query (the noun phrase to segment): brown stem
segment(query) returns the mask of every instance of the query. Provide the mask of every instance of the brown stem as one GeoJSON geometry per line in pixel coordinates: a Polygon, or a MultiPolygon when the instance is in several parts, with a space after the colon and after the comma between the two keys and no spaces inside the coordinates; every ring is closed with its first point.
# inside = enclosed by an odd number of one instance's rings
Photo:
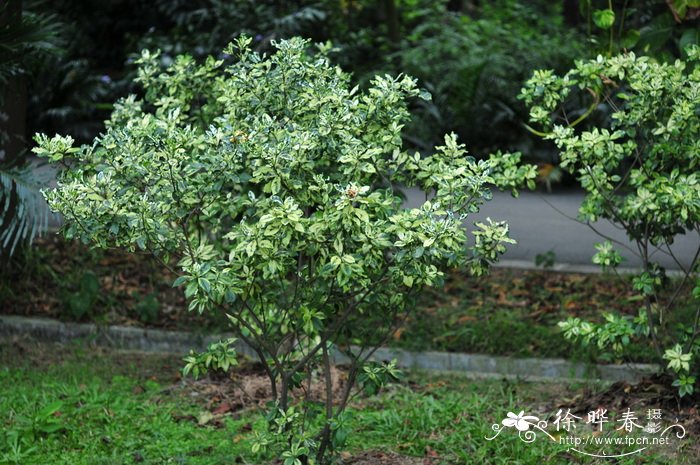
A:
{"type": "MultiPolygon", "coordinates": [[[[370,349],[368,353],[363,356],[353,357],[350,353],[350,358],[354,360],[349,371],[347,384],[344,390],[341,401],[337,409],[337,414],[343,412],[351,399],[352,388],[354,387],[356,377],[360,366],[367,362],[372,355],[381,347],[385,344],[388,339],[395,331],[399,327],[404,324],[410,313],[410,311],[406,311],[398,324],[393,325],[387,333],[370,349]]],[[[395,310],[392,316],[392,321],[396,316],[397,312],[395,310]]]]}
{"type": "MultiPolygon", "coordinates": [[[[652,337],[653,346],[660,361],[663,358],[660,345],[656,331],[656,327],[653,321],[653,315],[651,305],[651,296],[645,294],[645,307],[650,333],[652,337]]],[[[641,243],[637,241],[643,259],[644,273],[649,274],[648,243],[647,233],[648,231],[648,222],[645,231],[644,242],[641,243]]]]}
{"type": "MultiPolygon", "coordinates": [[[[684,287],[692,272],[695,266],[700,255],[700,246],[696,252],[692,260],[688,269],[684,271],[683,277],[680,284],[679,284],[671,297],[665,306],[667,310],[671,309],[676,299],[679,295],[681,291],[684,287]]],[[[667,245],[670,252],[670,247],[667,245]]]]}
{"type": "Polygon", "coordinates": [[[386,267],[382,274],[376,282],[375,280],[374,286],[367,289],[359,299],[347,306],[344,312],[339,319],[335,321],[331,327],[321,335],[321,341],[304,356],[297,363],[291,370],[285,373],[284,377],[290,377],[304,366],[321,348],[323,344],[327,343],[330,339],[330,337],[334,335],[353,312],[375,288],[381,286],[382,283],[388,271],[386,267]]]}
{"type": "Polygon", "coordinates": [[[327,448],[330,446],[331,436],[331,421],[333,417],[333,397],[332,378],[331,367],[327,344],[324,344],[322,349],[324,374],[325,380],[325,394],[326,420],[322,431],[320,435],[320,443],[316,458],[318,463],[321,463],[327,448]]]}
{"type": "MultiPolygon", "coordinates": [[[[278,393],[275,374],[273,373],[263,350],[268,350],[265,343],[261,341],[258,335],[250,325],[239,315],[234,312],[228,313],[225,308],[219,306],[215,307],[223,312],[225,316],[234,318],[238,323],[247,329],[253,336],[255,341],[244,335],[239,327],[233,327],[238,337],[246,343],[257,355],[271,383],[271,389],[274,401],[278,399],[278,393]]],[[[281,368],[277,359],[271,354],[270,354],[278,370],[281,368]]]]}
{"type": "Polygon", "coordinates": [[[687,348],[687,352],[692,352],[693,345],[698,335],[700,324],[700,307],[699,305],[696,311],[695,319],[693,327],[691,339],[689,341],[687,348]]]}

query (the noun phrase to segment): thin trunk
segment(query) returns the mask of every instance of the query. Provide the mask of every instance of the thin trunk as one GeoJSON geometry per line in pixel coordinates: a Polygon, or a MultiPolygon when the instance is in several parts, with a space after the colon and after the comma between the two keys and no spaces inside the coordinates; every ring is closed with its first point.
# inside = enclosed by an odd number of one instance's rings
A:
{"type": "Polygon", "coordinates": [[[466,8],[466,4],[465,0],[450,0],[447,4],[447,9],[450,11],[458,12],[459,13],[464,12],[466,8]]]}
{"type": "Polygon", "coordinates": [[[395,45],[400,41],[399,20],[398,12],[396,5],[395,0],[383,0],[383,6],[388,35],[388,39],[395,45]]]}
{"type": "MultiPolygon", "coordinates": [[[[656,329],[656,325],[653,319],[654,317],[652,309],[652,296],[644,294],[645,311],[647,316],[647,321],[651,336],[653,349],[654,348],[659,360],[663,360],[662,351],[656,329]]],[[[640,249],[642,253],[643,267],[645,273],[650,274],[648,246],[649,244],[648,224],[647,223],[643,242],[640,243],[640,249]]],[[[655,290],[654,295],[656,301],[657,291],[655,290]]]]}
{"type": "Polygon", "coordinates": [[[331,367],[327,344],[325,344],[322,350],[323,360],[323,366],[325,382],[325,393],[326,421],[320,436],[320,444],[316,459],[319,464],[323,463],[324,456],[331,442],[331,427],[330,423],[333,418],[333,388],[331,367]]]}
{"type": "Polygon", "coordinates": [[[579,8],[579,0],[563,0],[563,15],[565,24],[572,27],[576,27],[579,25],[581,18],[579,8]]]}
{"type": "Polygon", "coordinates": [[[22,76],[15,76],[10,79],[4,92],[4,103],[0,109],[0,113],[4,114],[5,118],[0,118],[0,130],[5,138],[3,145],[4,154],[1,158],[13,165],[18,163],[26,145],[26,140],[25,136],[26,130],[27,94],[27,87],[25,78],[22,76]]]}
{"type": "MultiPolygon", "coordinates": [[[[25,147],[26,118],[27,106],[27,85],[25,76],[12,76],[5,88],[0,90],[0,104],[0,112],[4,117],[0,118],[0,134],[4,140],[1,149],[5,152],[1,158],[12,164],[16,164],[25,147]]],[[[0,29],[9,24],[20,21],[22,16],[22,0],[9,0],[5,10],[0,16],[0,29]]]]}

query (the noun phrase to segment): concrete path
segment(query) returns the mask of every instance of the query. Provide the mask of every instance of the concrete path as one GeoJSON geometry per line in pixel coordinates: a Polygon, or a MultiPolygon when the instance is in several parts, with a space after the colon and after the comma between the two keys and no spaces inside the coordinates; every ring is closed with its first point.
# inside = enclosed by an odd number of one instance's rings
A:
{"type": "MultiPolygon", "coordinates": [[[[494,190],[494,198],[485,204],[480,212],[467,219],[468,224],[485,220],[487,216],[494,220],[506,220],[510,226],[511,235],[518,243],[510,247],[504,256],[505,264],[515,262],[534,264],[535,256],[552,250],[555,254],[555,263],[565,263],[571,265],[593,265],[591,259],[596,250],[593,244],[605,241],[586,225],[576,221],[579,207],[585,194],[577,189],[549,194],[544,193],[522,192],[519,198],[514,198],[508,193],[504,193],[494,190]]],[[[687,267],[700,246],[700,236],[697,234],[678,237],[672,248],[673,253],[683,266],[687,267]]],[[[600,232],[626,245],[636,252],[636,248],[627,238],[624,231],[618,229],[607,221],[599,221],[593,225],[600,232]]],[[[667,251],[655,250],[653,257],[669,270],[678,270],[679,267],[667,251]]],[[[616,245],[622,256],[626,259],[621,266],[636,268],[641,266],[641,261],[632,251],[616,245]]],[[[413,207],[421,205],[425,199],[425,194],[417,189],[405,190],[407,197],[407,206],[413,207]]]]}

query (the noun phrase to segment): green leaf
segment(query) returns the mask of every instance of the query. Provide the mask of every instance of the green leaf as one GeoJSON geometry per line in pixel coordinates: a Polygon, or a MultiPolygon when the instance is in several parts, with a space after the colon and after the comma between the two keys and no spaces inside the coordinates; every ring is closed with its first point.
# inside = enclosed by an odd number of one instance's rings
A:
{"type": "Polygon", "coordinates": [[[199,277],[198,282],[199,287],[203,289],[207,294],[211,293],[211,286],[210,281],[205,278],[200,278],[199,277]]]}
{"type": "Polygon", "coordinates": [[[622,35],[621,40],[622,46],[626,49],[631,49],[635,47],[639,41],[641,35],[639,30],[635,29],[629,29],[622,35]]]}
{"type": "Polygon", "coordinates": [[[681,19],[685,19],[687,12],[688,8],[694,8],[700,6],[700,1],[696,0],[670,0],[671,6],[681,19]]]}
{"type": "Polygon", "coordinates": [[[700,45],[700,29],[696,28],[686,29],[679,39],[679,47],[681,51],[685,52],[686,48],[692,45],[700,45]]]}
{"type": "Polygon", "coordinates": [[[613,10],[607,9],[602,10],[597,10],[593,12],[593,20],[596,26],[602,29],[607,29],[611,28],[614,24],[615,20],[615,14],[613,10]]]}
{"type": "Polygon", "coordinates": [[[53,415],[59,411],[63,406],[63,401],[53,401],[42,408],[38,413],[39,416],[44,418],[49,417],[53,415]]]}
{"type": "Polygon", "coordinates": [[[413,254],[412,253],[413,258],[418,259],[422,257],[425,249],[423,248],[425,247],[417,247],[413,254]]]}

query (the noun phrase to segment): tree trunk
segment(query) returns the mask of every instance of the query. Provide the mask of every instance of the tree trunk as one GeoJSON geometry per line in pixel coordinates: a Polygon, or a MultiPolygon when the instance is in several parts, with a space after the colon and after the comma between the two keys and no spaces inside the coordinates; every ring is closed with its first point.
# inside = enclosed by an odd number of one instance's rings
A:
{"type": "MultiPolygon", "coordinates": [[[[4,89],[0,89],[0,133],[2,137],[2,147],[3,155],[0,159],[13,164],[19,161],[19,157],[25,148],[25,142],[27,102],[27,85],[25,76],[12,76],[4,89]]],[[[0,16],[0,29],[13,22],[21,21],[22,5],[22,0],[9,0],[5,10],[0,16]]]]}
{"type": "Polygon", "coordinates": [[[451,0],[447,3],[447,7],[448,11],[460,12],[460,13],[464,11],[465,9],[465,1],[463,0],[451,0]]]}
{"type": "Polygon", "coordinates": [[[2,158],[13,165],[18,162],[26,146],[25,134],[26,128],[27,92],[26,80],[21,76],[16,76],[11,78],[4,92],[4,102],[0,111],[3,115],[0,121],[0,129],[6,138],[3,145],[4,155],[2,158]]]}
{"type": "Polygon", "coordinates": [[[579,25],[581,18],[579,8],[579,0],[563,0],[563,11],[564,21],[567,26],[575,27],[579,25]]]}
{"type": "Polygon", "coordinates": [[[383,11],[389,39],[393,44],[397,44],[400,40],[399,22],[398,9],[397,11],[395,0],[383,0],[383,11]]]}

